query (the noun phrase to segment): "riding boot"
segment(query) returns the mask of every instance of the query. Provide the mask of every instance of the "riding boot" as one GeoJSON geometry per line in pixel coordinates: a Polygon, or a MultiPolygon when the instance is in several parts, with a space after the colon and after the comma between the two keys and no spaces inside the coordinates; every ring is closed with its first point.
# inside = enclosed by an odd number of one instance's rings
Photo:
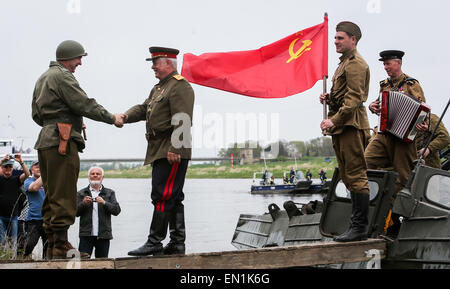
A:
{"type": "Polygon", "coordinates": [[[355,208],[354,204],[355,202],[354,197],[355,193],[354,192],[350,192],[351,201],[352,205],[352,213],[350,217],[349,226],[347,230],[342,234],[341,235],[346,234],[350,233],[349,232],[352,228],[353,221],[355,216],[355,208]]]}
{"type": "Polygon", "coordinates": [[[161,242],[165,239],[167,233],[167,229],[169,220],[169,212],[160,212],[155,209],[153,215],[149,233],[148,238],[145,244],[138,248],[129,252],[128,251],[128,255],[133,256],[159,255],[161,255],[163,251],[163,247],[161,242]]]}
{"type": "Polygon", "coordinates": [[[174,208],[175,209],[171,212],[169,224],[170,232],[170,241],[163,249],[163,253],[166,255],[181,254],[185,254],[185,229],[184,210],[184,206],[181,204],[174,208]]]}
{"type": "Polygon", "coordinates": [[[82,259],[86,259],[90,258],[90,254],[84,252],[80,252],[74,248],[68,240],[68,236],[67,231],[56,231],[58,232],[54,232],[53,237],[54,242],[52,252],[52,259],[70,259],[78,256],[82,259]]]}
{"type": "Polygon", "coordinates": [[[348,230],[344,233],[334,238],[334,241],[341,242],[346,242],[366,240],[367,239],[368,221],[369,206],[370,196],[369,194],[355,192],[353,195],[352,210],[354,213],[352,214],[350,230],[348,230]]]}

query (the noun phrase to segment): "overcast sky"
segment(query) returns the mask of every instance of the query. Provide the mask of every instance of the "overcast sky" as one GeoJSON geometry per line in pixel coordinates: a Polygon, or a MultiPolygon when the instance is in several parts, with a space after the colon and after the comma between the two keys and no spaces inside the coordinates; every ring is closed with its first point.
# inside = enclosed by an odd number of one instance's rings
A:
{"type": "MultiPolygon", "coordinates": [[[[357,48],[369,65],[371,72],[369,102],[377,98],[380,80],[387,78],[378,55],[381,50],[396,49],[405,51],[403,71],[418,80],[423,87],[427,101],[434,113],[440,115],[450,96],[448,87],[450,62],[448,49],[450,42],[448,18],[450,0],[396,0],[294,1],[240,0],[141,1],[107,0],[19,0],[11,1],[1,0],[0,21],[2,40],[0,47],[0,83],[1,91],[0,138],[13,138],[18,145],[23,138],[25,147],[32,147],[41,129],[31,118],[31,98],[36,79],[48,68],[49,61],[54,60],[57,45],[64,40],[72,39],[82,43],[89,55],[82,59],[83,65],[76,70],[75,76],[90,98],[94,98],[112,113],[122,112],[146,99],[151,89],[158,81],[145,58],[149,56],[149,46],[165,46],[180,49],[178,69],[181,73],[182,54],[252,50],[274,42],[291,34],[322,22],[324,12],[329,12],[329,73],[331,78],[338,64],[338,57],[333,42],[336,24],[346,19],[360,25],[363,35],[357,48]]],[[[322,118],[322,107],[317,99],[322,90],[321,80],[313,88],[303,93],[280,99],[257,99],[192,84],[195,92],[194,143],[193,157],[213,156],[232,136],[237,138],[237,130],[227,122],[227,117],[258,117],[256,137],[269,142],[274,136],[287,140],[308,140],[321,136],[319,125],[322,118]]],[[[146,146],[144,122],[128,125],[121,129],[106,124],[85,119],[88,141],[81,158],[144,157],[146,146]]],[[[253,128],[240,122],[247,135],[244,139],[254,135],[253,128]]],[[[371,127],[376,125],[379,118],[369,113],[371,127]]],[[[445,127],[450,128],[450,116],[444,118],[445,127]]],[[[328,89],[332,86],[329,79],[328,89]]]]}

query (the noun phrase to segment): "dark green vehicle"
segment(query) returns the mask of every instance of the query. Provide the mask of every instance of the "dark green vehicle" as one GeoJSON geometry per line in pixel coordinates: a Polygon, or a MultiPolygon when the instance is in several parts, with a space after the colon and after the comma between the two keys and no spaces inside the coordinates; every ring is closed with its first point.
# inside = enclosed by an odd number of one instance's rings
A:
{"type": "MultiPolygon", "coordinates": [[[[371,193],[369,215],[369,238],[384,238],[387,242],[387,251],[381,263],[381,268],[450,268],[450,172],[432,168],[422,165],[417,165],[411,174],[408,184],[398,195],[392,207],[392,196],[397,173],[385,171],[368,170],[368,175],[371,193]],[[386,219],[391,209],[402,216],[402,222],[398,236],[394,240],[384,236],[386,219]]],[[[241,215],[238,222],[233,238],[232,243],[237,249],[244,249],[296,245],[308,243],[331,241],[333,237],[342,233],[348,228],[351,211],[351,200],[348,192],[339,177],[338,168],[334,173],[330,190],[324,198],[323,202],[317,201],[299,206],[291,201],[285,202],[283,211],[275,204],[269,205],[269,213],[261,215],[241,215]]],[[[367,268],[366,261],[356,263],[338,264],[331,266],[337,268],[367,268]]]]}

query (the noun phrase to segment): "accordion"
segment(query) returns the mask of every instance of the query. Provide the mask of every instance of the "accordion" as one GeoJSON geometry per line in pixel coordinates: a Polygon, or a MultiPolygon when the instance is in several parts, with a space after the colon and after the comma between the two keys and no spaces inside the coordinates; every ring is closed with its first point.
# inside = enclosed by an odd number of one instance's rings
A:
{"type": "Polygon", "coordinates": [[[423,122],[430,111],[430,107],[426,104],[404,93],[396,91],[383,91],[381,94],[381,106],[379,130],[382,132],[388,132],[408,143],[413,142],[417,133],[416,125],[423,122]]]}

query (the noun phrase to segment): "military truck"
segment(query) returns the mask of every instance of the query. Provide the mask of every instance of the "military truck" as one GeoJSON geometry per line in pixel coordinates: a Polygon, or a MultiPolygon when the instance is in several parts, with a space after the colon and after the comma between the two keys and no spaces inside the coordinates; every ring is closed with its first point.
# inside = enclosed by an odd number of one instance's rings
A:
{"type": "MultiPolygon", "coordinates": [[[[381,268],[450,268],[450,172],[417,164],[412,172],[405,188],[399,192],[393,205],[392,199],[397,173],[389,171],[368,170],[368,176],[370,188],[369,231],[369,238],[384,238],[387,242],[387,252],[382,253],[386,256],[381,262],[381,268]],[[402,216],[400,230],[397,237],[392,239],[385,236],[386,228],[386,221],[390,210],[402,216]]],[[[333,237],[343,233],[348,227],[352,208],[350,195],[339,176],[339,170],[335,169],[330,189],[322,202],[317,201],[306,204],[296,204],[291,201],[283,203],[284,211],[275,204],[269,205],[269,212],[262,215],[253,215],[241,214],[231,243],[237,248],[244,249],[296,245],[310,243],[332,241],[333,237]]],[[[331,267],[344,268],[367,268],[367,264],[363,262],[358,263],[336,264],[331,267]]]]}

